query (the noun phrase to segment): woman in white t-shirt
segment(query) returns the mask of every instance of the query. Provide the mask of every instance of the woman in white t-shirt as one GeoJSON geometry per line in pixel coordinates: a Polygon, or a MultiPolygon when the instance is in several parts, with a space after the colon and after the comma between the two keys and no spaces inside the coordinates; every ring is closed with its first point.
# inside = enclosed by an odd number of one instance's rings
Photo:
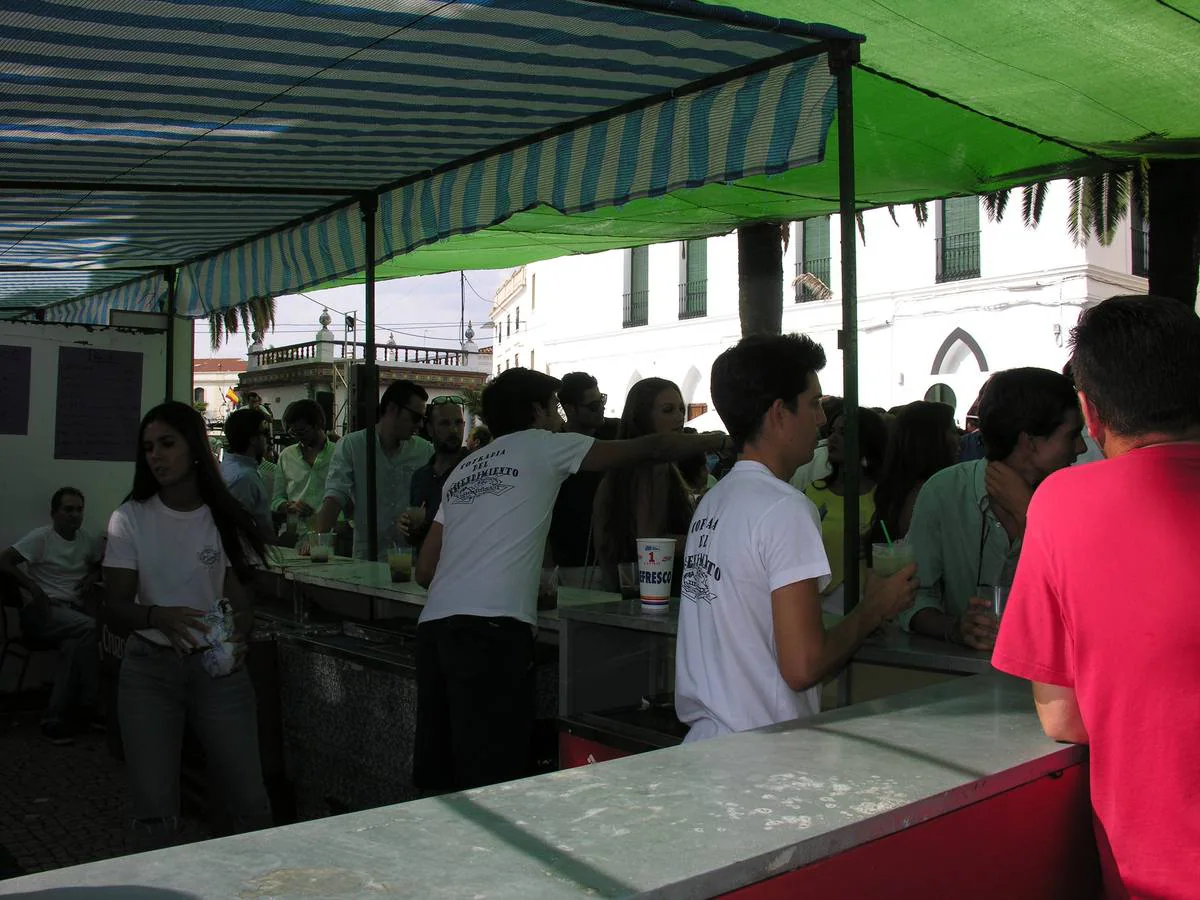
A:
{"type": "Polygon", "coordinates": [[[149,411],[141,422],[133,488],[127,500],[111,516],[104,567],[107,616],[132,632],[126,643],[118,691],[119,719],[131,789],[134,832],[139,845],[150,847],[170,842],[178,826],[180,752],[185,722],[190,722],[205,750],[210,772],[222,782],[218,791],[239,831],[268,826],[272,821],[258,753],[255,694],[242,663],[251,616],[248,586],[254,563],[261,561],[266,548],[251,516],[227,490],[208,448],[203,421],[197,411],[180,402],[167,402],[149,411]],[[224,597],[233,611],[233,637],[217,646],[205,616],[218,612],[224,597]],[[218,650],[227,651],[223,665],[218,650]]]}

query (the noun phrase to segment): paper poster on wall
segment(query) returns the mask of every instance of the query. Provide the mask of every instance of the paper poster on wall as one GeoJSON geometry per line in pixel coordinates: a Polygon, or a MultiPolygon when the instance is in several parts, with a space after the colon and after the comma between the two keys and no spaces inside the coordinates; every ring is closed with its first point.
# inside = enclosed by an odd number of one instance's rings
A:
{"type": "Polygon", "coordinates": [[[57,407],[54,457],[58,459],[128,462],[136,458],[137,431],[141,415],[143,354],[137,352],[65,347],[59,349],[57,407]]]}
{"type": "Polygon", "coordinates": [[[28,434],[31,380],[31,348],[27,346],[0,345],[0,434],[17,435],[28,434]]]}

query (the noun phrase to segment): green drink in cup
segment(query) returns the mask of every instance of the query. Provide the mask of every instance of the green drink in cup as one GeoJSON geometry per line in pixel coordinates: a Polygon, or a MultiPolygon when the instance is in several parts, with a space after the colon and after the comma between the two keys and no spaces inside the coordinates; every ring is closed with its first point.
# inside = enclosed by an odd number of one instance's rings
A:
{"type": "Polygon", "coordinates": [[[903,539],[890,543],[872,543],[872,570],[877,577],[886,578],[892,576],[914,562],[912,547],[903,539]]]}

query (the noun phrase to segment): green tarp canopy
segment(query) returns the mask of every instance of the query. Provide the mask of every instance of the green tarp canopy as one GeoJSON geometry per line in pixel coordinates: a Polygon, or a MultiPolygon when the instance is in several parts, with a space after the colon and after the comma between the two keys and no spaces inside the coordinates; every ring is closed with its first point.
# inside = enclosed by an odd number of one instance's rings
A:
{"type": "MultiPolygon", "coordinates": [[[[858,203],[867,208],[983,192],[1150,158],[1200,156],[1200,0],[1005,0],[1001,2],[926,0],[811,0],[733,0],[732,6],[770,16],[830,23],[868,36],[853,80],[858,203]]],[[[522,212],[484,231],[450,238],[379,265],[379,279],[467,269],[496,268],[564,255],[724,233],[750,220],[793,220],[837,211],[837,144],[833,128],[824,162],[779,175],[747,178],[730,185],[713,185],[567,217],[545,206],[522,212]]],[[[323,286],[356,283],[350,277],[323,286]]]]}

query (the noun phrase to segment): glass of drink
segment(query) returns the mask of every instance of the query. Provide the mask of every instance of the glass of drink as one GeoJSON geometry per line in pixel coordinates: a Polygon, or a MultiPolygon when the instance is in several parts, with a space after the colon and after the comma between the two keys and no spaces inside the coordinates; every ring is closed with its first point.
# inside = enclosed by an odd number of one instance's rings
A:
{"type": "Polygon", "coordinates": [[[408,547],[393,546],[388,553],[387,559],[391,576],[391,582],[396,583],[406,583],[412,580],[413,558],[412,548],[408,547]]]}
{"type": "Polygon", "coordinates": [[[887,578],[897,573],[909,565],[914,561],[912,547],[904,540],[898,540],[891,544],[883,543],[872,543],[872,569],[878,577],[887,578]]]}
{"type": "Polygon", "coordinates": [[[422,506],[410,506],[404,511],[408,517],[410,531],[415,532],[423,528],[426,520],[426,509],[422,506]]]}
{"type": "Polygon", "coordinates": [[[335,537],[333,533],[327,532],[310,535],[310,558],[313,563],[327,563],[332,559],[335,537]]]}

